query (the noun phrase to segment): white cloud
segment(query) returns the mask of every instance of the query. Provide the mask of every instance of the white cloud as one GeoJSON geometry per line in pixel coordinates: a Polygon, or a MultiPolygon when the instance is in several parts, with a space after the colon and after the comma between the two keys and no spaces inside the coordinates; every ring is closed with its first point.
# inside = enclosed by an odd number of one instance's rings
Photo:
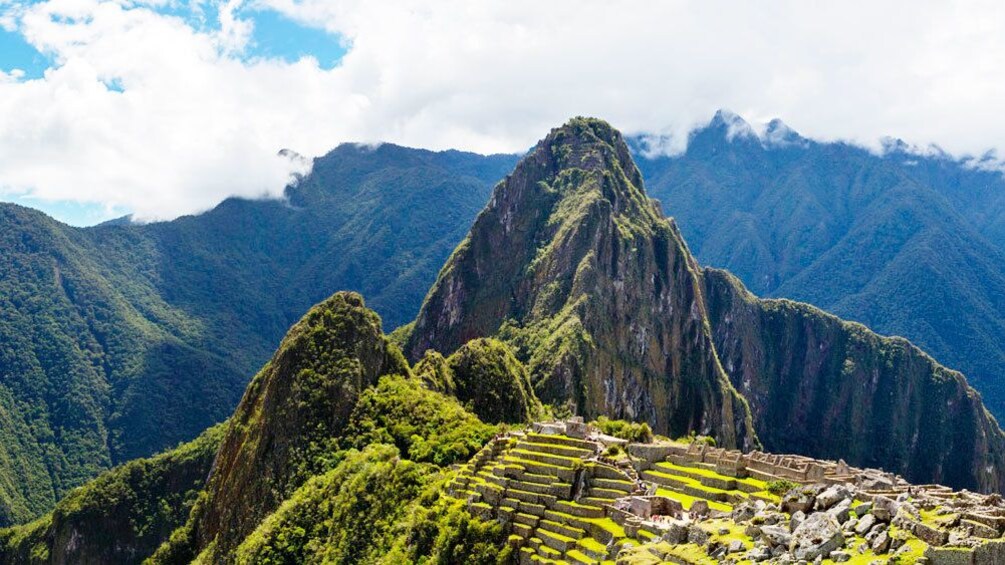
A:
{"type": "Polygon", "coordinates": [[[879,149],[883,136],[899,136],[921,147],[933,142],[953,154],[982,154],[1005,143],[1005,5],[997,2],[841,2],[829,6],[803,2],[583,0],[429,1],[248,0],[342,37],[352,47],[339,66],[327,71],[309,57],[294,63],[242,57],[251,33],[251,16],[242,15],[237,0],[221,2],[219,31],[195,30],[181,19],[158,13],[149,3],[52,0],[15,9],[19,32],[58,62],[39,80],[0,75],[0,186],[52,199],[82,199],[131,208],[146,218],[163,218],[207,208],[227,195],[279,194],[289,172],[289,163],[275,154],[284,146],[314,156],[342,141],[389,141],[432,148],[456,147],[486,152],[522,150],[573,114],[597,115],[630,132],[651,132],[676,141],[719,108],[730,108],[754,123],[778,116],[808,138],[849,140],[879,149]]]}

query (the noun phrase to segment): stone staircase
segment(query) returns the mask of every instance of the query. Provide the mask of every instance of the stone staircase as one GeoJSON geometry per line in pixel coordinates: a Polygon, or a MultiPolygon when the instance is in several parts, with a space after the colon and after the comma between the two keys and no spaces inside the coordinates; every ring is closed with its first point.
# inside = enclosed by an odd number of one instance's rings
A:
{"type": "Polygon", "coordinates": [[[623,543],[630,541],[622,527],[609,517],[607,506],[635,491],[636,483],[623,471],[594,460],[600,449],[599,445],[591,441],[564,436],[529,433],[496,438],[482,449],[468,464],[462,466],[448,489],[451,495],[466,500],[472,513],[486,519],[498,519],[511,529],[510,544],[519,551],[520,563],[569,563],[586,564],[611,563],[623,543]]]}

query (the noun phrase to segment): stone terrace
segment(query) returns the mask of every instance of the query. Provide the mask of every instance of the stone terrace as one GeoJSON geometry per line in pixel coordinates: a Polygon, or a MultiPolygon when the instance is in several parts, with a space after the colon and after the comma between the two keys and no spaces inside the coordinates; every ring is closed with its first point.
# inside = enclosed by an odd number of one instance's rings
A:
{"type": "Polygon", "coordinates": [[[511,533],[509,542],[518,552],[521,563],[749,563],[754,562],[793,563],[808,562],[976,564],[1005,562],[1005,506],[999,497],[956,491],[937,485],[911,485],[898,476],[873,469],[857,469],[842,462],[824,461],[799,456],[741,452],[715,448],[702,443],[667,442],[636,444],[603,435],[578,419],[534,424],[529,431],[512,432],[495,438],[459,470],[447,489],[451,495],[465,500],[474,515],[503,522],[511,533]],[[779,492],[780,481],[787,481],[788,492],[779,492]]]}

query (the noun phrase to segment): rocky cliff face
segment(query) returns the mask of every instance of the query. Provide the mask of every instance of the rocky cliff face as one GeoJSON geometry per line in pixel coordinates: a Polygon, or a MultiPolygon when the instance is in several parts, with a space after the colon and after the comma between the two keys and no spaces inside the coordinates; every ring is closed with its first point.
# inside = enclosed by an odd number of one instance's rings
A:
{"type": "Polygon", "coordinates": [[[698,269],[676,229],[645,194],[639,174],[619,133],[600,120],[576,119],[550,133],[495,190],[489,205],[478,217],[467,238],[452,255],[426,299],[406,345],[411,359],[420,359],[428,348],[449,354],[471,339],[496,334],[516,347],[520,359],[527,364],[538,396],[546,402],[568,404],[587,417],[603,415],[649,421],[659,433],[682,434],[692,430],[715,435],[724,445],[750,447],[756,445],[748,406],[732,387],[715,354],[698,269]]]}
{"type": "Polygon", "coordinates": [[[914,482],[932,482],[986,491],[1000,491],[1005,485],[1005,435],[961,374],[944,367],[902,338],[880,337],[859,324],[846,322],[807,305],[784,300],[760,300],[749,293],[735,277],[723,271],[709,269],[705,271],[706,296],[718,353],[735,386],[749,400],[757,433],[769,451],[798,453],[820,458],[843,459],[854,465],[880,467],[900,474],[914,482]]]}

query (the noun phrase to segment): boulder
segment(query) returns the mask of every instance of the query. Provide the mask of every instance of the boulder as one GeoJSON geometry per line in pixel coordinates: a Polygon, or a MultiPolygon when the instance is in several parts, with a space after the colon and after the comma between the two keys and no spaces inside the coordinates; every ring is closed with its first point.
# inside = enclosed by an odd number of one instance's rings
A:
{"type": "Polygon", "coordinates": [[[844,547],[844,536],[838,523],[835,518],[825,513],[819,512],[811,515],[793,531],[790,546],[790,551],[797,560],[813,560],[821,556],[828,556],[831,552],[844,547]]]}
{"type": "Polygon", "coordinates": [[[899,509],[899,503],[889,498],[882,496],[878,496],[874,499],[872,513],[878,521],[889,522],[896,516],[899,509]]]}
{"type": "Polygon", "coordinates": [[[885,530],[878,533],[872,540],[870,545],[874,553],[879,554],[886,553],[889,549],[891,540],[887,532],[885,530]]]}
{"type": "Polygon", "coordinates": [[[710,536],[708,532],[696,525],[691,525],[688,530],[687,541],[700,546],[704,546],[708,544],[710,536]]]}
{"type": "Polygon", "coordinates": [[[855,512],[856,516],[860,518],[869,513],[873,507],[873,503],[869,502],[864,502],[853,506],[852,509],[855,512]]]}
{"type": "Polygon", "coordinates": [[[770,559],[772,555],[770,548],[764,545],[757,545],[746,553],[746,558],[751,561],[756,562],[761,562],[770,559]]]}
{"type": "Polygon", "coordinates": [[[815,502],[815,491],[810,487],[797,487],[784,495],[781,502],[781,511],[788,513],[794,513],[800,511],[806,513],[812,510],[815,502]]]}
{"type": "Polygon", "coordinates": [[[751,504],[746,502],[735,506],[731,514],[731,519],[735,522],[742,522],[750,520],[757,514],[757,509],[751,504]]]}
{"type": "Polygon", "coordinates": [[[820,492],[816,497],[815,504],[816,510],[828,510],[844,500],[848,500],[850,506],[851,492],[843,485],[833,485],[820,492]]]}
{"type": "Polygon", "coordinates": [[[765,526],[761,528],[761,537],[770,547],[789,547],[793,535],[784,528],[777,526],[765,526]]]}
{"type": "Polygon", "coordinates": [[[872,514],[867,514],[861,517],[855,527],[856,534],[863,536],[876,524],[877,520],[876,516],[872,514]]]}
{"type": "Polygon", "coordinates": [[[842,500],[827,510],[825,512],[835,518],[839,524],[843,524],[848,521],[850,517],[851,499],[842,499],[842,500]]]}
{"type": "Polygon", "coordinates": [[[790,523],[789,528],[790,532],[795,530],[806,518],[805,512],[799,511],[793,513],[790,519],[790,523]]]}

